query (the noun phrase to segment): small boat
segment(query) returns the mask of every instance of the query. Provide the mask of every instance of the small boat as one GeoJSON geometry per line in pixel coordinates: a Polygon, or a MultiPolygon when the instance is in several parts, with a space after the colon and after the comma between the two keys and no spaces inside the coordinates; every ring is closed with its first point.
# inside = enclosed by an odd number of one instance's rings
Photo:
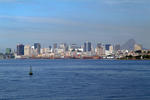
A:
{"type": "Polygon", "coordinates": [[[30,66],[30,70],[29,75],[33,75],[32,68],[32,66],[30,66]]]}

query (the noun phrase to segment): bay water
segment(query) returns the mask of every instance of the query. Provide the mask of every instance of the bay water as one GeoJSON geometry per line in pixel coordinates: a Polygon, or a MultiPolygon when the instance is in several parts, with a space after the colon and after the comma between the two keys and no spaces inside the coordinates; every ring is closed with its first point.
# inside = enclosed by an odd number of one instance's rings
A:
{"type": "Polygon", "coordinates": [[[19,59],[17,60],[0,60],[0,100],[150,100],[150,61],[142,60],[91,60],[69,59],[65,59],[49,60],[43,59],[39,60],[29,59],[19,59]],[[32,66],[33,74],[32,76],[29,76],[30,65],[32,66]]]}

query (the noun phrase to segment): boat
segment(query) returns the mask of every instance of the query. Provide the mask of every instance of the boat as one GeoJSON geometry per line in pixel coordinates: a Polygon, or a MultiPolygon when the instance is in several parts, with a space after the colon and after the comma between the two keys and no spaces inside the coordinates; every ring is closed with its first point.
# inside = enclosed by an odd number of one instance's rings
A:
{"type": "Polygon", "coordinates": [[[32,68],[32,66],[30,66],[30,70],[29,75],[33,75],[32,68]]]}

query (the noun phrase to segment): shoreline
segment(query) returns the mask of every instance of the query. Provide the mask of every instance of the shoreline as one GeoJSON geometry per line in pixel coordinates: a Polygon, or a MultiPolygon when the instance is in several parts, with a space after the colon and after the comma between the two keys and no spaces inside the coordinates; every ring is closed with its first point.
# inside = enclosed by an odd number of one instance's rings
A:
{"type": "Polygon", "coordinates": [[[121,59],[123,58],[119,59],[115,58],[117,59],[87,59],[79,58],[81,59],[68,58],[56,58],[52,59],[48,58],[15,58],[17,59],[13,58],[15,59],[0,59],[1,60],[118,60],[131,61],[138,60],[140,61],[144,60],[148,60],[146,61],[150,60],[150,59],[123,59],[125,58],[121,59]]]}

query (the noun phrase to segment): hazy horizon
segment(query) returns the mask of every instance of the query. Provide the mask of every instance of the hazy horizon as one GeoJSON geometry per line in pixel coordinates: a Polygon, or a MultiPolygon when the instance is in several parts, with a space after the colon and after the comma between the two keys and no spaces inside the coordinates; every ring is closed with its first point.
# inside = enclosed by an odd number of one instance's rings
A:
{"type": "Polygon", "coordinates": [[[28,44],[32,44],[38,42],[43,45],[47,46],[54,43],[75,43],[81,45],[85,41],[91,41],[93,44],[98,42],[107,43],[117,44],[121,44],[125,43],[128,39],[132,38],[136,40],[140,44],[144,47],[150,49],[150,38],[149,40],[150,34],[150,0],[50,0],[52,1],[44,0],[0,0],[0,42],[0,48],[5,48],[9,47],[14,49],[18,43],[28,44]]]}

